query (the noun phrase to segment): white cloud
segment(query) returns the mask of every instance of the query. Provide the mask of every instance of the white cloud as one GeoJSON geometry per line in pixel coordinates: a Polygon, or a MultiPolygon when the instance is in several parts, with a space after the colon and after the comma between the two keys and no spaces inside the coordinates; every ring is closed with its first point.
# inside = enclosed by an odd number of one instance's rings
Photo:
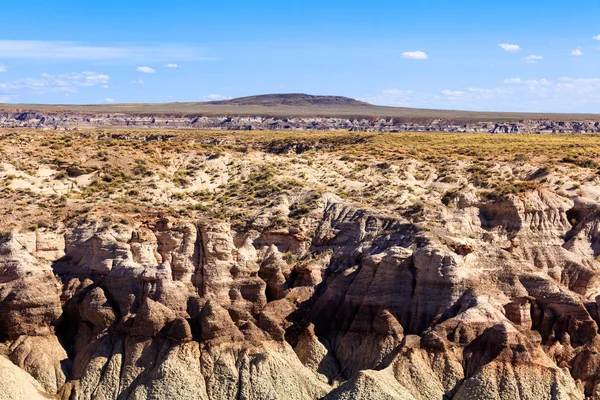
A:
{"type": "Polygon", "coordinates": [[[141,85],[145,83],[144,82],[142,79],[137,79],[139,80],[133,80],[132,82],[133,84],[137,84],[141,85]]]}
{"type": "Polygon", "coordinates": [[[109,85],[102,85],[102,88],[105,89],[109,89],[109,85]]]}
{"type": "Polygon", "coordinates": [[[458,97],[467,95],[467,92],[455,90],[451,90],[445,89],[446,90],[442,90],[441,93],[447,96],[454,97],[458,97]]]}
{"type": "Polygon", "coordinates": [[[543,59],[544,58],[543,56],[535,55],[530,55],[524,58],[524,59],[527,63],[534,64],[543,59]]]}
{"type": "Polygon", "coordinates": [[[563,77],[551,80],[544,78],[526,79],[515,77],[505,79],[499,84],[494,87],[476,87],[460,88],[429,92],[415,92],[408,90],[389,89],[382,91],[377,95],[361,98],[361,100],[380,105],[441,109],[459,109],[489,111],[530,112],[588,112],[593,113],[600,109],[600,77],[594,78],[563,77]]]}
{"type": "Polygon", "coordinates": [[[593,39],[596,40],[600,41],[600,34],[595,36],[594,35],[593,39]]]}
{"type": "Polygon", "coordinates": [[[552,84],[551,82],[546,79],[542,79],[536,80],[537,79],[524,80],[520,78],[508,78],[503,80],[503,83],[510,84],[528,85],[535,86],[548,86],[552,84]]]}
{"type": "Polygon", "coordinates": [[[420,60],[427,59],[429,58],[427,54],[425,52],[421,51],[415,51],[411,52],[403,52],[401,56],[402,58],[409,59],[416,59],[420,60]]]}
{"type": "Polygon", "coordinates": [[[600,78],[578,78],[564,77],[560,77],[558,80],[561,82],[571,82],[590,83],[596,83],[600,82],[600,78]]]}
{"type": "Polygon", "coordinates": [[[165,68],[180,68],[181,66],[175,63],[169,63],[162,66],[165,68]]]}
{"type": "Polygon", "coordinates": [[[145,66],[141,66],[137,68],[136,71],[148,74],[152,74],[155,73],[155,70],[149,67],[145,66]]]}
{"type": "Polygon", "coordinates": [[[504,83],[515,84],[519,84],[523,83],[523,80],[520,78],[507,78],[503,80],[504,83]]]}
{"type": "Polygon", "coordinates": [[[33,92],[37,93],[56,92],[68,92],[73,93],[77,92],[80,87],[89,87],[97,85],[103,85],[107,84],[110,78],[108,75],[94,72],[84,72],[80,73],[73,73],[54,75],[43,73],[40,78],[26,78],[15,81],[0,83],[0,91],[8,93],[33,92]]]}
{"type": "Polygon", "coordinates": [[[105,102],[108,103],[115,103],[115,99],[113,98],[105,98],[105,102]]]}
{"type": "Polygon", "coordinates": [[[534,79],[508,78],[503,81],[504,85],[491,89],[485,89],[485,93],[479,90],[469,90],[469,94],[458,98],[460,105],[467,105],[467,109],[475,106],[481,106],[483,100],[493,99],[494,103],[486,102],[488,109],[497,109],[500,103],[505,111],[535,111],[558,112],[592,112],[600,106],[600,78],[582,78],[562,77],[555,80],[549,80],[544,78],[534,79]],[[515,99],[520,99],[516,103],[515,99]]]}
{"type": "Polygon", "coordinates": [[[571,55],[576,56],[582,56],[583,54],[583,53],[580,49],[576,49],[571,52],[571,55]]]}
{"type": "Polygon", "coordinates": [[[410,90],[389,89],[388,89],[384,90],[382,90],[382,93],[388,95],[408,95],[412,94],[412,91],[410,90]]]}
{"type": "Polygon", "coordinates": [[[521,47],[515,44],[499,44],[498,46],[502,48],[504,51],[511,52],[517,52],[522,50],[521,47]]]}
{"type": "Polygon", "coordinates": [[[375,95],[366,96],[358,99],[372,104],[378,104],[385,105],[406,107],[411,105],[411,101],[413,97],[413,90],[389,89],[384,89],[379,94],[375,95]]]}
{"type": "Polygon", "coordinates": [[[566,92],[572,93],[576,93],[582,96],[588,96],[591,94],[595,95],[600,89],[600,78],[578,78],[562,77],[558,79],[557,86],[559,88],[566,92]]]}
{"type": "Polygon", "coordinates": [[[174,60],[207,60],[211,59],[203,55],[204,49],[177,44],[144,44],[116,43],[102,46],[70,41],[39,41],[17,40],[0,40],[0,58],[7,59],[12,59],[46,61],[69,61],[78,60],[82,61],[133,60],[161,61],[174,60]]]}
{"type": "Polygon", "coordinates": [[[7,67],[5,65],[1,64],[0,65],[0,72],[5,72],[7,71],[7,67]]]}
{"type": "Polygon", "coordinates": [[[497,91],[490,89],[471,87],[468,88],[469,95],[485,100],[487,100],[491,99],[495,97],[497,93],[497,91]]]}
{"type": "Polygon", "coordinates": [[[493,90],[489,89],[479,88],[473,87],[469,87],[468,90],[470,92],[475,93],[490,94],[494,92],[493,90]]]}
{"type": "Polygon", "coordinates": [[[8,103],[10,101],[11,97],[9,96],[0,96],[0,103],[8,103]]]}
{"type": "Polygon", "coordinates": [[[202,100],[209,101],[213,101],[228,100],[232,98],[228,96],[224,96],[217,94],[210,94],[205,96],[204,97],[203,95],[202,100]]]}

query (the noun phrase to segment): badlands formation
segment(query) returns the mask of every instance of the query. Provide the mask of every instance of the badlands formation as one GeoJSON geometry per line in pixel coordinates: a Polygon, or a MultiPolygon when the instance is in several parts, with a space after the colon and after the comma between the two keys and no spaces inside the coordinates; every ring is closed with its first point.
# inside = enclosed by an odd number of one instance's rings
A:
{"type": "Polygon", "coordinates": [[[452,132],[475,133],[600,133],[600,119],[576,120],[546,119],[511,121],[471,121],[467,122],[441,119],[429,119],[413,121],[405,118],[379,117],[340,117],[336,116],[324,117],[305,116],[293,117],[265,116],[194,115],[168,114],[164,115],[125,113],[118,112],[96,113],[26,111],[28,112],[0,110],[0,128],[28,128],[48,130],[71,130],[95,128],[166,129],[270,130],[345,130],[363,132],[452,132]]]}
{"type": "Polygon", "coordinates": [[[476,112],[379,106],[341,96],[321,96],[293,93],[252,96],[212,102],[164,103],[141,103],[98,105],[58,105],[0,104],[0,128],[28,128],[46,130],[72,130],[96,128],[157,129],[170,129],[193,130],[204,129],[227,130],[343,130],[359,132],[452,132],[475,133],[600,133],[600,114],[555,114],[476,112]]]}
{"type": "Polygon", "coordinates": [[[308,132],[258,132],[87,130],[74,131],[0,130],[0,399],[376,399],[426,400],[431,399],[600,399],[600,168],[600,140],[597,136],[308,132]]]}

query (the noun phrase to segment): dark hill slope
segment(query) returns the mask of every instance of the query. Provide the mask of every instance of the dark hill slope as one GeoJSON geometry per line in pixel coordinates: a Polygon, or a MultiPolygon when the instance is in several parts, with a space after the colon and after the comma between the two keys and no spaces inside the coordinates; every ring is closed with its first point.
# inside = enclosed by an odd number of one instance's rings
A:
{"type": "Polygon", "coordinates": [[[318,96],[305,94],[293,93],[291,94],[270,94],[244,97],[227,100],[210,102],[209,104],[220,105],[232,105],[245,106],[249,105],[272,106],[309,106],[316,105],[339,106],[361,106],[374,107],[371,104],[346,97],[340,96],[318,96]]]}

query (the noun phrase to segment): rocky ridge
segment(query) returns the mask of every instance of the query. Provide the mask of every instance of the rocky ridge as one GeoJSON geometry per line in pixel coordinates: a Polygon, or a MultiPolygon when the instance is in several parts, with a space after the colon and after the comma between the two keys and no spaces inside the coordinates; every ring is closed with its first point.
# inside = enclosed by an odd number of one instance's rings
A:
{"type": "Polygon", "coordinates": [[[412,122],[399,118],[344,118],[322,117],[298,117],[218,116],[152,115],[128,113],[91,114],[77,113],[68,113],[20,112],[0,111],[0,128],[28,128],[50,130],[67,130],[91,128],[133,128],[156,129],[208,129],[231,130],[345,130],[363,132],[445,132],[490,133],[600,133],[600,121],[574,121],[528,120],[513,122],[480,122],[460,123],[447,120],[433,120],[425,122],[412,122]]]}

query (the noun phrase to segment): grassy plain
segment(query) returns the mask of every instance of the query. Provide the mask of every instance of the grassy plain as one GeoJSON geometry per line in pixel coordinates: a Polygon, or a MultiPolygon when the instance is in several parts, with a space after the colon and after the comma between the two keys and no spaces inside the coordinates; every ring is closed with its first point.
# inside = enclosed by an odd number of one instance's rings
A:
{"type": "Polygon", "coordinates": [[[566,114],[483,112],[426,109],[380,106],[357,102],[348,104],[312,104],[308,103],[294,104],[265,104],[226,102],[182,102],[178,103],[141,103],[90,105],[77,105],[59,104],[55,105],[39,104],[0,104],[0,111],[33,111],[75,113],[121,113],[155,115],[223,116],[304,117],[324,117],[364,119],[391,118],[396,118],[408,123],[430,123],[435,120],[452,121],[456,123],[485,122],[500,122],[505,123],[529,120],[576,121],[600,120],[600,114],[566,114]]]}

